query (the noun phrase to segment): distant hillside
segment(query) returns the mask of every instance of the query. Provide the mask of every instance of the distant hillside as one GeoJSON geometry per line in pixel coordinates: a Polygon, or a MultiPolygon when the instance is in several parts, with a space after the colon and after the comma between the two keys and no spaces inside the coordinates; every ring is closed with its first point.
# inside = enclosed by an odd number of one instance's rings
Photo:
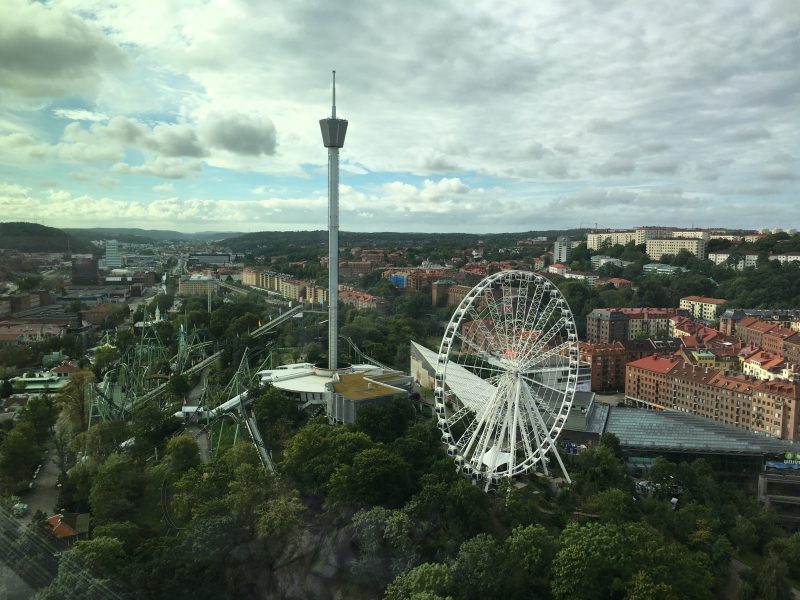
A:
{"type": "Polygon", "coordinates": [[[19,222],[0,223],[0,249],[12,249],[25,252],[54,252],[97,253],[98,249],[93,245],[85,240],[79,239],[62,230],[33,223],[19,222]]]}
{"type": "Polygon", "coordinates": [[[136,228],[72,228],[64,230],[84,240],[113,239],[126,243],[147,243],[165,241],[185,241],[189,240],[206,241],[214,241],[239,235],[241,232],[211,232],[185,233],[169,230],[151,230],[136,228]]]}
{"type": "MultiPolygon", "coordinates": [[[[517,240],[540,236],[547,236],[552,239],[563,234],[580,240],[586,230],[559,230],[557,231],[536,231],[509,233],[487,234],[457,233],[412,233],[390,232],[340,232],[340,242],[344,245],[370,247],[382,246],[397,247],[421,247],[429,245],[452,246],[474,246],[480,241],[494,245],[513,245],[517,240]]],[[[324,230],[318,231],[289,231],[259,232],[244,234],[235,238],[225,239],[221,243],[238,252],[250,252],[258,250],[265,252],[279,251],[292,245],[305,247],[326,244],[328,233],[324,230]]]]}

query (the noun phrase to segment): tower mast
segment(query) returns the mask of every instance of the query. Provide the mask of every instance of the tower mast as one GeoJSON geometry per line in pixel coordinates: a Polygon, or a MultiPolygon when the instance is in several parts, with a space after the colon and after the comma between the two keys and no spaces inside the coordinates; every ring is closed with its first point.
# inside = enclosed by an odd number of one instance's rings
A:
{"type": "Polygon", "coordinates": [[[328,150],[328,219],[329,241],[329,275],[328,296],[329,326],[328,355],[328,368],[334,370],[338,365],[338,269],[339,199],[339,150],[344,144],[348,121],[336,118],[335,89],[335,69],[332,73],[332,106],[331,117],[319,121],[324,145],[328,150]]]}

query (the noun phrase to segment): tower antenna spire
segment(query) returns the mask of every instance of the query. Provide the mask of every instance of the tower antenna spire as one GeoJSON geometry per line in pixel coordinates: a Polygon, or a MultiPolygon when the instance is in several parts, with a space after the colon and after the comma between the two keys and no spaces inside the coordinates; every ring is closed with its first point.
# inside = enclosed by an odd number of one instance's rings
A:
{"type": "Polygon", "coordinates": [[[336,72],[334,69],[332,72],[332,118],[335,119],[336,117],[336,104],[335,81],[335,76],[336,72]]]}

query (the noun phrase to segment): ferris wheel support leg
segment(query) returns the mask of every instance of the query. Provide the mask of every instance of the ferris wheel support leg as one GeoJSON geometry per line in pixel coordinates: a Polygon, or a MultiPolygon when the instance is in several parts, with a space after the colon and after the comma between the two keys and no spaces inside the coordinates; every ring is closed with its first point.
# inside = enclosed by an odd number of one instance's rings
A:
{"type": "Polygon", "coordinates": [[[572,481],[558,452],[555,445],[552,445],[550,449],[555,456],[558,463],[560,467],[565,479],[568,484],[572,484],[572,481]]]}

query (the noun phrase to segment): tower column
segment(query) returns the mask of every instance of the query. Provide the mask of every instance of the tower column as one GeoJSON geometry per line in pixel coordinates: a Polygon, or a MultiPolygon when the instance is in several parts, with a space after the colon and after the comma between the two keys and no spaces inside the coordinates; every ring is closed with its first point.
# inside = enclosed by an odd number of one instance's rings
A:
{"type": "Polygon", "coordinates": [[[339,204],[339,149],[343,147],[348,124],[347,120],[336,118],[335,89],[335,71],[333,71],[332,102],[332,108],[331,117],[319,121],[324,145],[328,150],[328,202],[329,260],[328,311],[329,315],[328,368],[334,370],[338,365],[338,272],[339,204]]]}
{"type": "Polygon", "coordinates": [[[329,309],[329,324],[328,357],[329,369],[336,369],[338,358],[338,267],[339,223],[339,151],[338,147],[328,147],[328,192],[329,202],[328,219],[329,241],[329,282],[328,287],[329,309]]]}

